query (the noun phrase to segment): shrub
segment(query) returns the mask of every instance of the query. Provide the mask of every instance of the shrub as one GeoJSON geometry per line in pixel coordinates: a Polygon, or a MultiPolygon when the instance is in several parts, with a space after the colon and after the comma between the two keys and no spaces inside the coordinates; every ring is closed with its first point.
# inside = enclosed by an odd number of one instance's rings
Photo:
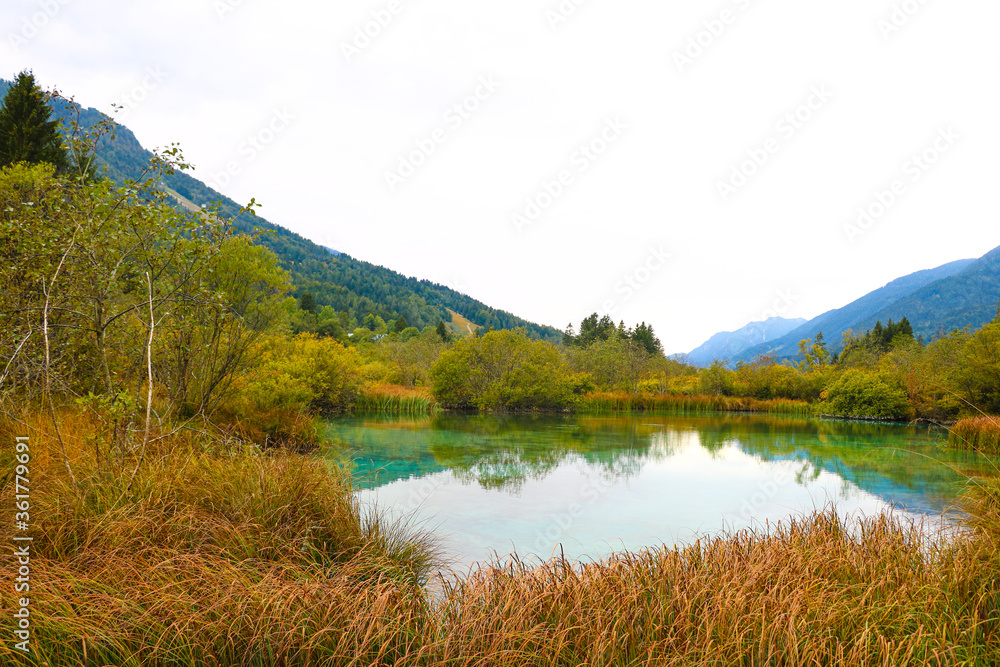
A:
{"type": "Polygon", "coordinates": [[[532,341],[522,332],[496,331],[479,338],[461,339],[454,347],[441,355],[431,370],[434,397],[445,406],[486,410],[537,410],[566,408],[573,403],[573,387],[569,370],[556,347],[544,341],[532,341]]]}
{"type": "Polygon", "coordinates": [[[301,334],[291,338],[276,336],[267,338],[255,353],[257,364],[234,382],[234,393],[219,410],[220,418],[233,424],[242,435],[257,442],[315,441],[316,434],[310,415],[339,413],[351,411],[360,392],[360,362],[357,351],[329,338],[318,338],[312,334],[301,334]]]}
{"type": "Polygon", "coordinates": [[[872,419],[902,419],[908,417],[912,412],[905,389],[888,374],[853,369],[847,371],[827,389],[824,410],[836,415],[872,419]]]}

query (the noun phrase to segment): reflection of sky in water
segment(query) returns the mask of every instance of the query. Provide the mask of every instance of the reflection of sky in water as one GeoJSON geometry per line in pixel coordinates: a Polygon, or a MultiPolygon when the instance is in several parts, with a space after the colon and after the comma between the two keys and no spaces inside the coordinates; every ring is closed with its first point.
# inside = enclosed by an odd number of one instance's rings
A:
{"type": "Polygon", "coordinates": [[[432,531],[458,568],[494,553],[549,556],[562,548],[569,557],[598,557],[617,550],[689,542],[698,537],[778,520],[835,503],[842,514],[877,514],[896,501],[916,514],[939,514],[960,476],[927,458],[929,450],[948,457],[938,448],[941,436],[902,427],[879,427],[868,440],[857,432],[839,433],[836,424],[827,422],[820,433],[806,419],[762,429],[750,421],[742,433],[718,422],[687,419],[678,424],[665,417],[632,420],[588,418],[584,424],[536,421],[487,434],[457,432],[449,428],[410,428],[403,432],[380,424],[377,438],[362,424],[334,423],[341,442],[366,441],[356,455],[361,476],[378,470],[378,480],[357,493],[360,499],[398,516],[408,516],[432,531]],[[908,447],[908,455],[890,456],[883,449],[886,445],[908,447]],[[925,460],[926,473],[913,469],[916,458],[925,460]],[[387,442],[395,452],[381,451],[375,440],[387,442]],[[408,441],[403,450],[396,447],[400,439],[408,441]]]}

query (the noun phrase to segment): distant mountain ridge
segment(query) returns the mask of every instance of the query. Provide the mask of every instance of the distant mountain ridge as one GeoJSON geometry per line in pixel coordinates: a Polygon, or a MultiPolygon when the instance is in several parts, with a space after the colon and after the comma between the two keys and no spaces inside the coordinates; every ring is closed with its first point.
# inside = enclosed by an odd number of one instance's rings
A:
{"type": "Polygon", "coordinates": [[[699,366],[707,366],[716,360],[727,360],[750,348],[778,339],[806,322],[804,318],[790,319],[774,317],[764,321],[751,322],[737,331],[717,333],[702,345],[686,355],[687,362],[699,366]]]}
{"type": "MultiPolygon", "coordinates": [[[[554,327],[536,324],[485,304],[449,288],[429,281],[405,276],[389,269],[356,259],[336,250],[325,248],[293,232],[259,217],[241,216],[233,226],[238,232],[251,233],[256,229],[265,231],[258,242],[275,252],[284,268],[291,273],[296,293],[311,292],[319,306],[329,305],[339,311],[347,311],[359,321],[369,312],[388,320],[403,316],[411,326],[423,327],[436,324],[438,320],[451,321],[450,309],[483,328],[508,329],[523,328],[531,337],[555,341],[562,340],[562,332],[554,327]]],[[[126,126],[118,125],[115,137],[103,137],[96,148],[99,167],[108,178],[120,183],[129,179],[138,179],[149,164],[152,153],[141,146],[134,134],[126,126]]],[[[183,172],[178,171],[161,179],[163,186],[177,195],[180,202],[198,207],[219,202],[223,215],[234,216],[242,209],[237,203],[183,172]]],[[[53,114],[64,121],[78,114],[81,127],[92,127],[104,117],[98,110],[75,105],[67,110],[65,102],[52,102],[53,114]]],[[[0,102],[12,83],[0,78],[0,102]]]]}
{"type": "Polygon", "coordinates": [[[955,329],[977,329],[990,322],[997,315],[997,305],[1000,300],[1000,247],[979,259],[961,260],[899,278],[843,307],[829,311],[807,322],[777,340],[747,349],[732,358],[733,362],[748,361],[758,354],[772,354],[781,359],[798,357],[798,345],[801,340],[814,338],[821,331],[831,352],[843,350],[843,334],[849,330],[859,334],[874,327],[877,322],[900,321],[904,316],[910,321],[915,334],[929,341],[955,329]]]}

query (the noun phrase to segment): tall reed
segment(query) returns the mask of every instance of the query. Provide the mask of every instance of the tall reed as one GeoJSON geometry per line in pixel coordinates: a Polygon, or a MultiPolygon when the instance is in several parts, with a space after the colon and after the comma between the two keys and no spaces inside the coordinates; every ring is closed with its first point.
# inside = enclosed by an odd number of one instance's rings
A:
{"type": "Polygon", "coordinates": [[[355,412],[362,413],[398,415],[423,415],[432,413],[437,406],[428,389],[422,388],[408,388],[395,385],[380,385],[364,389],[355,404],[355,412]]]}
{"type": "Polygon", "coordinates": [[[1000,454],[1000,417],[986,416],[961,420],[950,429],[949,444],[954,447],[978,451],[987,454],[1000,454]]]}
{"type": "MultiPolygon", "coordinates": [[[[617,554],[598,562],[498,560],[429,591],[423,586],[433,553],[429,541],[364,513],[352,500],[350,479],[318,458],[279,452],[266,453],[184,431],[156,440],[130,491],[126,465],[95,455],[90,436],[99,430],[84,414],[61,414],[62,432],[80,487],[70,484],[47,421],[38,416],[21,423],[0,422],[0,464],[10,469],[13,437],[32,436],[31,655],[24,656],[14,648],[16,596],[11,584],[0,587],[0,664],[169,666],[372,665],[454,666],[825,665],[992,665],[1000,650],[1000,481],[983,479],[969,493],[970,529],[960,537],[938,538],[894,515],[844,520],[832,508],[770,526],[704,539],[689,546],[617,554]]],[[[12,478],[0,474],[0,495],[13,497],[12,478]]]]}
{"type": "Polygon", "coordinates": [[[578,405],[578,410],[582,412],[597,413],[658,411],[697,413],[732,412],[750,412],[804,416],[813,415],[813,409],[807,402],[787,399],[773,399],[765,400],[743,397],[735,397],[700,395],[666,394],[656,395],[622,392],[592,393],[582,397],[578,405]]]}

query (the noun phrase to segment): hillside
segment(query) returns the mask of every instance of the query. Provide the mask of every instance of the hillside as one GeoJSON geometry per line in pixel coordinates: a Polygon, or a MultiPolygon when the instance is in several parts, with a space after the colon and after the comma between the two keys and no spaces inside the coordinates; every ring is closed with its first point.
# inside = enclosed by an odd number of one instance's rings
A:
{"type": "Polygon", "coordinates": [[[877,321],[886,322],[890,319],[898,321],[905,316],[910,320],[915,336],[923,336],[926,341],[952,331],[969,327],[977,329],[990,322],[997,314],[1000,301],[1000,248],[997,248],[953,276],[932,283],[893,303],[872,316],[856,323],[853,328],[859,332],[871,329],[877,321]]]}
{"type": "MultiPolygon", "coordinates": [[[[961,273],[977,262],[970,259],[952,262],[936,268],[916,272],[895,280],[880,288],[841,308],[829,311],[811,320],[775,341],[747,349],[735,357],[734,361],[747,361],[759,354],[773,354],[780,358],[795,358],[798,354],[798,345],[801,340],[814,339],[819,332],[823,333],[831,352],[839,352],[843,346],[843,333],[850,329],[861,334],[866,328],[863,324],[870,321],[872,326],[883,313],[889,314],[891,306],[927,287],[961,273]]],[[[897,320],[907,316],[915,329],[938,331],[938,322],[949,321],[965,326],[979,326],[992,318],[981,321],[977,317],[967,316],[959,305],[940,302],[935,306],[929,302],[918,312],[901,312],[892,319],[897,320]]],[[[965,301],[985,302],[988,296],[973,286],[965,301]]],[[[922,300],[918,296],[915,301],[904,302],[914,306],[922,300]]],[[[996,298],[992,302],[995,314],[996,298]]]]}
{"type": "Polygon", "coordinates": [[[703,344],[686,355],[688,362],[698,366],[707,366],[716,360],[727,360],[749,348],[776,340],[805,323],[805,318],[791,319],[774,317],[764,321],[753,322],[736,331],[716,334],[703,344]]]}
{"type": "MultiPolygon", "coordinates": [[[[368,312],[388,320],[402,315],[411,326],[424,327],[436,324],[438,320],[452,321],[451,310],[478,327],[501,329],[524,328],[530,337],[556,341],[562,340],[562,333],[553,327],[532,323],[436,283],[403,275],[391,270],[321,246],[285,228],[258,217],[241,216],[233,226],[240,232],[251,233],[256,229],[263,231],[259,242],[273,251],[291,274],[296,294],[311,291],[319,306],[331,306],[360,322],[368,312]]],[[[127,127],[118,125],[116,136],[102,139],[98,146],[99,172],[117,182],[139,178],[153,154],[144,148],[127,127]]],[[[223,215],[234,216],[242,207],[184,172],[176,172],[163,178],[163,187],[198,207],[220,202],[223,215]]],[[[80,126],[91,127],[103,117],[99,111],[57,101],[52,104],[56,116],[64,120],[79,113],[80,126]]],[[[0,101],[11,83],[0,79],[0,101]]]]}

